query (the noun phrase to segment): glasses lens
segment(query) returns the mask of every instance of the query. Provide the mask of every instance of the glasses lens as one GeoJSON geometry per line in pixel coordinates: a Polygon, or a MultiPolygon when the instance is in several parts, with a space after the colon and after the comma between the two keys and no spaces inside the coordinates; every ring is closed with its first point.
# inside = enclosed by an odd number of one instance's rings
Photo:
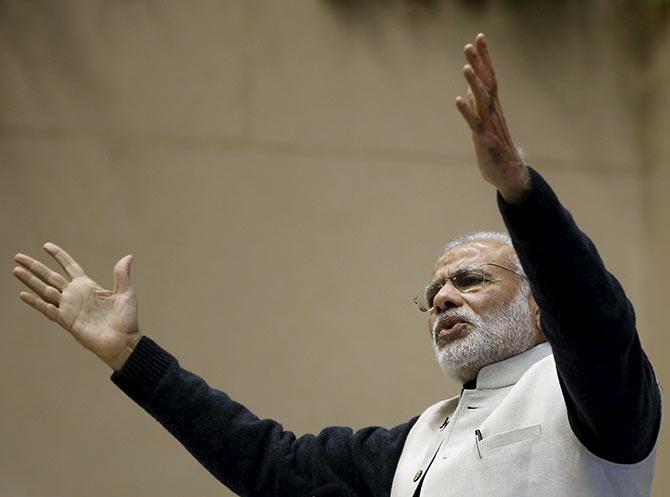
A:
{"type": "MultiPolygon", "coordinates": [[[[478,291],[484,286],[492,281],[488,275],[484,271],[471,270],[460,272],[450,278],[451,284],[459,291],[463,293],[474,292],[478,291]]],[[[433,308],[435,295],[440,291],[442,285],[433,283],[427,286],[425,290],[421,292],[415,297],[414,301],[421,312],[426,312],[433,308]]]]}
{"type": "Polygon", "coordinates": [[[468,271],[455,275],[451,280],[453,285],[460,291],[465,293],[477,291],[483,287],[489,280],[487,276],[481,273],[474,271],[468,271]]]}

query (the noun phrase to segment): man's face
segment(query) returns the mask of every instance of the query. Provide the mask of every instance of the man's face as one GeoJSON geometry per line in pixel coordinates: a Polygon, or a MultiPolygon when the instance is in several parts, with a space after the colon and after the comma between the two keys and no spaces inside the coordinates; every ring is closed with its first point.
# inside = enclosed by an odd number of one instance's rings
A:
{"type": "Polygon", "coordinates": [[[481,367],[507,358],[527,350],[542,340],[534,324],[534,317],[528,299],[520,290],[520,276],[498,266],[511,269],[509,259],[512,249],[508,244],[495,240],[485,240],[464,244],[453,248],[438,260],[433,276],[434,287],[439,289],[434,294],[428,322],[437,360],[447,375],[458,381],[464,382],[473,379],[481,367]]]}

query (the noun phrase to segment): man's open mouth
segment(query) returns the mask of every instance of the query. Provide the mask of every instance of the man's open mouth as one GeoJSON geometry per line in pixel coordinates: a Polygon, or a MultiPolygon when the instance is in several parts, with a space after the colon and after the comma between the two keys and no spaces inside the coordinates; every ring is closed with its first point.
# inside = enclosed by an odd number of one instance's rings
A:
{"type": "Polygon", "coordinates": [[[435,335],[436,339],[449,336],[454,334],[461,330],[465,326],[471,323],[460,317],[456,316],[452,316],[440,321],[436,328],[435,335]]]}

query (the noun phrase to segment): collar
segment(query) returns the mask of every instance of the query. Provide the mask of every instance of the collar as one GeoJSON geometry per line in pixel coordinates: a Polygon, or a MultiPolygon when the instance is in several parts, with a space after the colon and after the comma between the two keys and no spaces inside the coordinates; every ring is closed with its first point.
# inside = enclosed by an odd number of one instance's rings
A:
{"type": "Polygon", "coordinates": [[[515,384],[528,369],[537,362],[553,353],[549,342],[544,342],[522,353],[499,362],[487,365],[480,370],[476,379],[469,383],[463,388],[490,389],[501,388],[515,384]],[[476,385],[470,385],[476,381],[476,385]]]}

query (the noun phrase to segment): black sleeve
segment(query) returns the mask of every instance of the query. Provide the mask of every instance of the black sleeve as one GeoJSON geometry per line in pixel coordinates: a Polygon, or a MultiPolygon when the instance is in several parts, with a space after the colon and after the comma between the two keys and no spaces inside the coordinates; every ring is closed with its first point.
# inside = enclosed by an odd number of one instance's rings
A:
{"type": "Polygon", "coordinates": [[[509,205],[498,192],[499,207],[541,312],[541,326],[552,347],[571,428],[582,443],[597,456],[617,463],[633,463],[641,460],[653,450],[660,424],[660,394],[653,370],[643,350],[636,330],[634,310],[617,279],[607,271],[593,243],[577,226],[568,211],[562,207],[553,191],[538,173],[531,169],[531,189],[527,197],[518,204],[509,205]]]}
{"type": "Polygon", "coordinates": [[[347,427],[328,427],[316,435],[305,435],[298,438],[273,420],[261,419],[220,391],[210,388],[202,379],[180,367],[176,359],[145,335],[121,371],[112,374],[112,381],[165,427],[211,473],[234,492],[242,496],[270,497],[275,496],[300,497],[337,495],[342,496],[387,496],[390,492],[394,471],[408,433],[417,418],[390,430],[374,426],[354,432],[347,427]]]}

